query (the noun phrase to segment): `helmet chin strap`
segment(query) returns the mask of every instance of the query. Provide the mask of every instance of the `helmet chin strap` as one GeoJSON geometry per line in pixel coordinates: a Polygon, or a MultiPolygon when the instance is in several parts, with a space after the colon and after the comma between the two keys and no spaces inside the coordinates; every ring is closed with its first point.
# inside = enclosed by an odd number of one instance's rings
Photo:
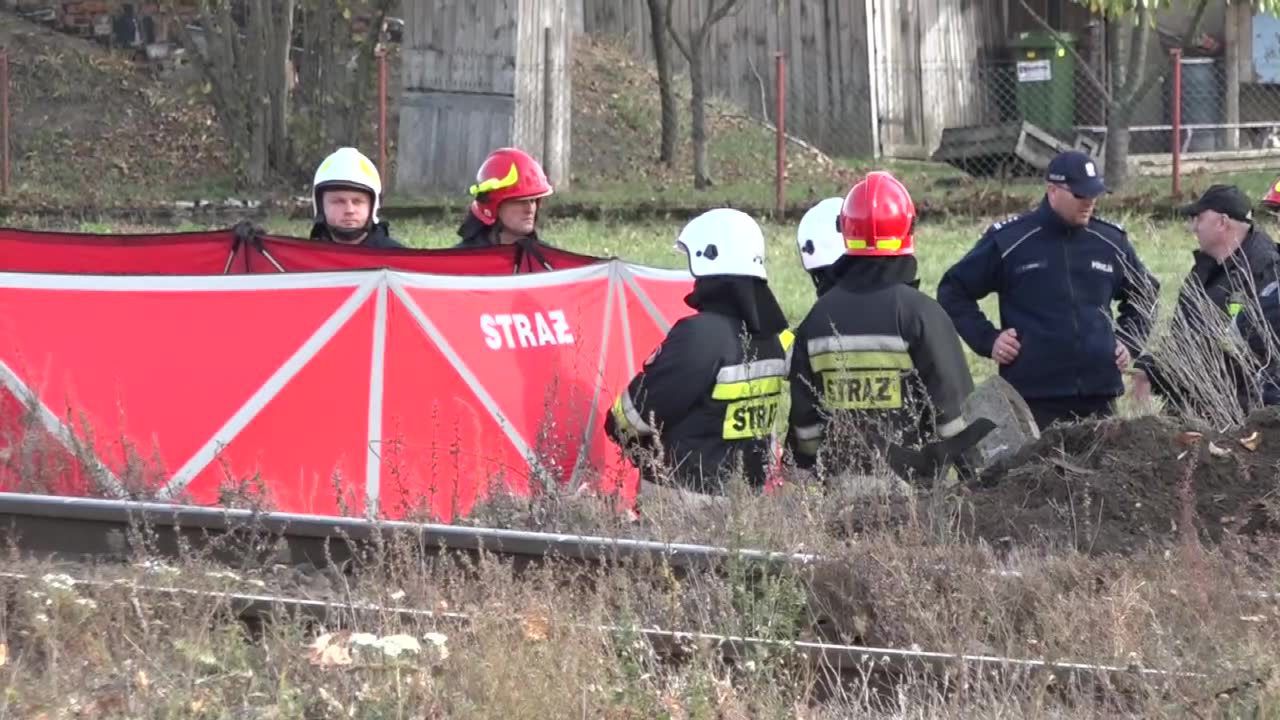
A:
{"type": "Polygon", "coordinates": [[[356,228],[344,228],[335,226],[325,222],[325,226],[329,233],[336,238],[347,240],[355,240],[368,233],[371,228],[371,224],[367,221],[363,226],[356,228]]]}

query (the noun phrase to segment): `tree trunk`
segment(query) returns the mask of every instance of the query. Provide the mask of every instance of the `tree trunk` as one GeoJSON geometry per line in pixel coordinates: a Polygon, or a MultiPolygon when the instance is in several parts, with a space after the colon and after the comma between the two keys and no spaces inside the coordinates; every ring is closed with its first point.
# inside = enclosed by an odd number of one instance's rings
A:
{"type": "Polygon", "coordinates": [[[179,38],[199,67],[208,86],[223,132],[234,155],[239,178],[242,184],[255,188],[263,187],[268,181],[289,173],[291,158],[288,127],[289,115],[288,53],[291,44],[293,0],[248,0],[236,11],[243,14],[238,20],[228,0],[216,0],[201,7],[200,21],[206,37],[205,52],[200,52],[184,25],[179,24],[179,38]]]}
{"type": "Polygon", "coordinates": [[[666,27],[665,4],[663,0],[647,0],[651,24],[651,40],[655,58],[660,99],[661,123],[660,162],[668,166],[672,165],[674,161],[678,130],[678,116],[673,85],[671,56],[669,39],[666,27]]]}
{"type": "Polygon", "coordinates": [[[275,19],[270,46],[274,54],[269,59],[269,68],[272,74],[270,88],[269,107],[271,118],[271,163],[274,171],[282,175],[287,174],[290,162],[290,153],[288,119],[289,119],[291,72],[290,54],[293,23],[294,0],[282,0],[279,16],[275,19]]]}
{"type": "Polygon", "coordinates": [[[251,44],[248,49],[250,94],[246,109],[246,113],[251,129],[251,137],[247,167],[246,178],[251,186],[260,187],[265,184],[268,167],[269,98],[267,88],[267,59],[269,55],[265,13],[267,0],[254,0],[246,5],[247,23],[245,34],[251,44]]]}
{"type": "Polygon", "coordinates": [[[694,158],[694,186],[698,189],[705,189],[711,186],[712,182],[708,175],[707,158],[707,135],[705,121],[705,82],[702,61],[705,45],[705,36],[692,37],[690,65],[691,97],[690,103],[691,117],[691,134],[694,158]]]}
{"type": "Polygon", "coordinates": [[[1131,34],[1124,31],[1119,23],[1113,23],[1109,29],[1107,40],[1110,65],[1111,86],[1116,100],[1109,105],[1107,119],[1107,132],[1104,150],[1105,163],[1104,170],[1108,188],[1119,189],[1127,183],[1127,161],[1130,143],[1129,120],[1130,113],[1126,107],[1125,96],[1130,88],[1129,68],[1130,64],[1131,34]]]}

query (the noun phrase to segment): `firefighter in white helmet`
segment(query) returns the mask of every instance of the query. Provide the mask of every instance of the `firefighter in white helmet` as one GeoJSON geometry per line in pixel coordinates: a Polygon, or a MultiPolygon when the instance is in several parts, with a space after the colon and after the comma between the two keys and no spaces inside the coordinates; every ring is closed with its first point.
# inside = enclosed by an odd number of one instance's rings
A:
{"type": "Polygon", "coordinates": [[[839,218],[845,199],[837,196],[824,199],[808,210],[802,218],[797,231],[797,243],[803,266],[814,284],[817,295],[821,296],[835,284],[836,277],[831,267],[846,254],[845,241],[839,229],[839,218]]]}
{"type": "Polygon", "coordinates": [[[829,214],[824,222],[839,230],[841,253],[829,267],[831,287],[820,297],[796,331],[789,386],[791,395],[789,445],[798,468],[813,468],[822,454],[827,468],[864,473],[875,473],[877,456],[905,480],[930,481],[954,464],[995,425],[984,418],[970,424],[963,415],[963,403],[974,387],[960,341],[949,317],[933,299],[919,291],[914,239],[916,208],[905,186],[889,173],[875,170],[854,186],[843,201],[838,222],[829,214]]]}
{"type": "Polygon", "coordinates": [[[782,405],[790,340],[786,318],[766,281],[764,237],[759,226],[750,216],[738,210],[723,208],[704,213],[685,225],[675,245],[686,254],[695,285],[684,301],[698,312],[679,320],[615,401],[604,425],[607,433],[639,468],[643,482],[672,483],[685,490],[718,495],[732,472],[740,472],[756,489],[764,486],[771,464],[771,450],[775,436],[784,426],[782,405]],[[660,445],[661,457],[651,451],[660,445]]]}
{"type": "Polygon", "coordinates": [[[315,221],[309,237],[339,244],[375,248],[404,248],[402,244],[390,237],[388,224],[377,217],[383,188],[378,171],[368,158],[353,147],[342,147],[328,156],[318,167],[313,180],[312,196],[315,221]]]}

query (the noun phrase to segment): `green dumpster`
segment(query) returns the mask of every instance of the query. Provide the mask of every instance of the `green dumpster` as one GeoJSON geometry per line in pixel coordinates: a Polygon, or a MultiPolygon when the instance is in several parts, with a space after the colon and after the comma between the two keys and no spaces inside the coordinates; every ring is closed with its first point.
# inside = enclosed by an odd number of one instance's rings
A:
{"type": "Polygon", "coordinates": [[[1015,64],[1016,72],[1015,88],[1018,111],[1022,119],[1048,131],[1070,136],[1074,125],[1074,55],[1069,51],[1076,39],[1069,33],[1023,32],[1009,42],[1015,64]]]}

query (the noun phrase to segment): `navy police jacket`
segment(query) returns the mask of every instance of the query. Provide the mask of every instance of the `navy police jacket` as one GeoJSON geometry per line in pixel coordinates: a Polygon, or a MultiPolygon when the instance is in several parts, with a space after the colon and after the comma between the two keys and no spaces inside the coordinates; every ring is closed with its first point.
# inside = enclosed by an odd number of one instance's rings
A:
{"type": "Polygon", "coordinates": [[[1016,328],[1021,352],[1012,363],[1000,366],[1000,374],[1028,400],[1079,397],[1115,397],[1124,393],[1123,379],[1114,359],[1117,338],[1125,344],[1133,358],[1138,356],[1154,322],[1159,283],[1140,261],[1123,228],[1095,218],[1082,227],[1067,225],[1051,208],[1046,197],[1036,210],[991,226],[972,250],[945,273],[938,288],[938,300],[952,319],[959,334],[975,353],[990,358],[994,341],[1003,328],[1016,328]],[[1001,328],[997,329],[978,307],[978,300],[993,292],[998,293],[1001,328]],[[1117,321],[1113,327],[1111,302],[1120,301],[1117,321]]]}

